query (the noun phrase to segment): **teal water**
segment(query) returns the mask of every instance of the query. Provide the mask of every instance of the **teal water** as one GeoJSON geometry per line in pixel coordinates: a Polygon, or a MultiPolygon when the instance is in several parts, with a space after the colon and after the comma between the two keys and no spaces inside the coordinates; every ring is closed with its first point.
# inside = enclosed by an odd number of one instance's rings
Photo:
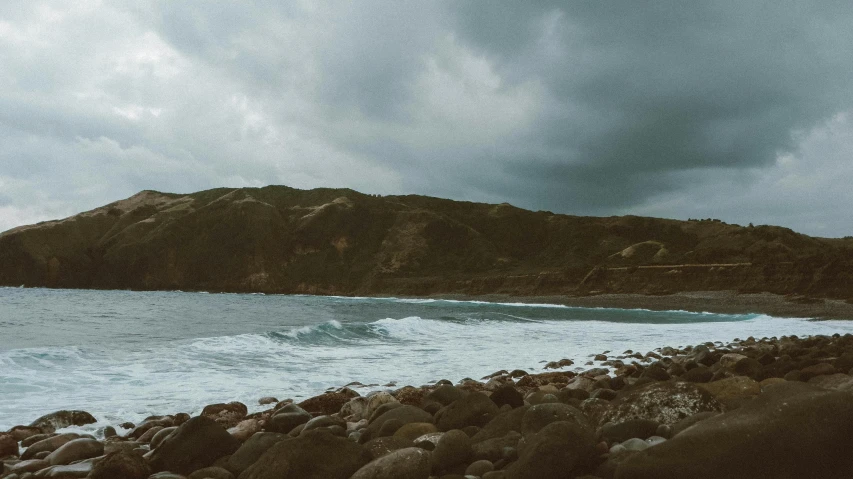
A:
{"type": "MultiPolygon", "coordinates": [[[[305,398],[347,383],[417,385],[444,378],[455,382],[465,377],[477,378],[500,369],[540,370],[547,361],[572,358],[580,368],[590,355],[607,350],[618,352],[628,349],[645,351],[664,346],[682,346],[708,341],[729,341],[737,337],[853,333],[853,321],[818,322],[794,318],[774,318],[759,314],[729,315],[667,311],[574,308],[565,306],[387,298],[353,298],[282,295],[222,294],[0,288],[0,430],[30,422],[42,414],[61,409],[84,409],[97,416],[100,425],[139,420],[147,415],[199,411],[205,404],[240,400],[255,409],[258,397],[305,398]]],[[[359,389],[363,393],[382,386],[359,389]]]]}

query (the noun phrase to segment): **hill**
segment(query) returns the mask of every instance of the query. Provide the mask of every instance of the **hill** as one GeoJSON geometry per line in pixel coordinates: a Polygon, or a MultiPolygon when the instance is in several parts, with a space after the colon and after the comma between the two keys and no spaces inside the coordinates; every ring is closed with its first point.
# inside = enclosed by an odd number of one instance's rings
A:
{"type": "Polygon", "coordinates": [[[586,295],[600,292],[658,294],[688,291],[734,290],[844,299],[853,298],[853,240],[809,237],[781,227],[731,225],[712,219],[683,221],[630,216],[616,217],[585,217],[528,211],[506,204],[484,204],[418,196],[376,196],[345,189],[300,190],[282,186],[258,188],[221,188],[183,195],[149,191],[64,219],[15,228],[0,234],[0,285],[157,290],[188,290],[359,295],[380,294],[426,295],[435,294],[586,295]]]}

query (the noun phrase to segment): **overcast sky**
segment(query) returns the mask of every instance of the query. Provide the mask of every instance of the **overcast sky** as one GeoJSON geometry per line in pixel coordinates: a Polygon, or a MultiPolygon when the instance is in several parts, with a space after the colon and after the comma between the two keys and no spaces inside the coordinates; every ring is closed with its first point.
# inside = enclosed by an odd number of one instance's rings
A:
{"type": "Polygon", "coordinates": [[[61,1],[5,0],[0,3],[0,230],[84,211],[147,189],[184,193],[221,186],[349,187],[369,194],[418,193],[463,200],[510,203],[525,208],[584,215],[638,214],[682,219],[713,217],[736,223],[777,224],[820,237],[853,234],[853,1],[584,1],[542,2],[452,1],[255,2],[197,1],[61,1]]]}

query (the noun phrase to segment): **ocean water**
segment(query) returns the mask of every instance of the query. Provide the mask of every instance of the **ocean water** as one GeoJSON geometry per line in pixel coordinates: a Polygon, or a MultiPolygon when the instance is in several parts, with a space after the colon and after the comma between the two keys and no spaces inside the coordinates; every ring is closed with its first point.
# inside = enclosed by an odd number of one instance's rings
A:
{"type": "Polygon", "coordinates": [[[660,347],[766,336],[853,333],[852,321],[813,321],[803,318],[777,318],[759,314],[731,315],[703,313],[570,307],[540,304],[510,304],[424,299],[324,297],[296,295],[221,294],[0,288],[0,431],[59,409],[84,409],[100,420],[88,429],[129,421],[136,422],[151,414],[198,413],[206,404],[239,400],[258,411],[257,400],[264,396],[301,399],[356,381],[373,386],[357,388],[362,394],[388,385],[419,385],[442,379],[478,378],[501,369],[541,371],[547,361],[571,358],[577,363],[570,370],[581,370],[591,355],[609,350],[619,354],[626,349],[644,352],[660,347]]]}

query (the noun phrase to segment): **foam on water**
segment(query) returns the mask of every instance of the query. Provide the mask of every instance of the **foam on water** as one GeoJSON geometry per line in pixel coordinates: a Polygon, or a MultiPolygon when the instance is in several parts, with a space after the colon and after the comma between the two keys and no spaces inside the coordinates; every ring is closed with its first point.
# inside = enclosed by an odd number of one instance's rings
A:
{"type": "MultiPolygon", "coordinates": [[[[853,323],[846,321],[817,322],[801,319],[748,315],[575,308],[544,308],[538,305],[501,305],[465,302],[301,297],[246,295],[199,295],[175,293],[80,292],[85,300],[63,291],[52,297],[54,305],[40,303],[49,312],[37,317],[24,317],[28,302],[17,297],[19,308],[0,309],[9,324],[44,321],[43,328],[50,329],[51,315],[78,318],[87,325],[90,341],[65,346],[65,336],[50,340],[59,344],[33,347],[0,347],[0,430],[30,422],[42,414],[61,409],[85,409],[100,421],[89,429],[127,421],[138,421],[149,415],[181,412],[198,413],[205,404],[240,400],[256,411],[257,398],[266,396],[305,398],[353,381],[372,384],[418,385],[444,378],[455,382],[467,376],[478,378],[500,369],[540,370],[546,361],[571,358],[580,366],[594,353],[631,349],[645,351],[664,346],[682,346],[708,341],[729,341],[736,337],[853,333],[853,323]],[[126,340],[111,329],[127,323],[126,340]],[[91,301],[101,298],[103,307],[92,308],[91,301]],[[143,303],[145,308],[126,305],[135,301],[143,303]],[[94,318],[108,310],[110,318],[94,318]],[[20,316],[9,321],[9,311],[20,316]]],[[[3,333],[24,338],[31,330],[21,326],[4,326],[3,333]]]]}

